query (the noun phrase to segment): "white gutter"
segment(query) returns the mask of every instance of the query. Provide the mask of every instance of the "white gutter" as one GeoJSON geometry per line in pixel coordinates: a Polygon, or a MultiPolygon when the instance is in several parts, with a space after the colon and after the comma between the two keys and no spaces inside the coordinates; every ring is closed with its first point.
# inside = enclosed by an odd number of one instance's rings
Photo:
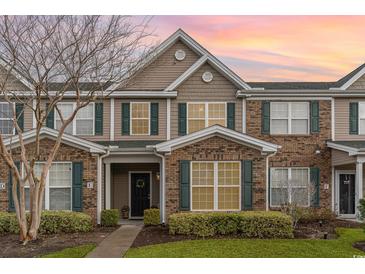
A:
{"type": "Polygon", "coordinates": [[[107,149],[107,153],[101,156],[97,155],[97,198],[97,224],[100,224],[101,222],[101,216],[102,198],[102,162],[104,158],[109,156],[110,154],[110,149],[107,149]]]}
{"type": "Polygon", "coordinates": [[[165,186],[165,178],[166,180],[165,171],[165,156],[162,154],[157,153],[154,149],[154,153],[156,156],[161,158],[160,175],[160,220],[162,224],[165,224],[166,222],[165,218],[166,216],[165,209],[166,205],[166,198],[165,193],[166,195],[165,186]]]}

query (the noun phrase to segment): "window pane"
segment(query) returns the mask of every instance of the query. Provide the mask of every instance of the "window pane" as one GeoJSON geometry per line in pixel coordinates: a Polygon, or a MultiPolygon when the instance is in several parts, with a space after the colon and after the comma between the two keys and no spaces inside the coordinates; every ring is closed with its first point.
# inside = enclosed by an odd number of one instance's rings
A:
{"type": "Polygon", "coordinates": [[[292,118],[297,119],[308,119],[309,115],[309,106],[307,102],[294,102],[290,104],[292,105],[291,106],[292,118]]]}
{"type": "Polygon", "coordinates": [[[50,210],[71,210],[71,188],[50,188],[50,210]]]}
{"type": "Polygon", "coordinates": [[[76,120],[76,134],[79,135],[92,135],[93,133],[93,127],[94,121],[92,120],[76,120]]]}
{"type": "Polygon", "coordinates": [[[226,119],[209,119],[208,122],[208,127],[214,125],[218,125],[225,126],[226,124],[226,119]]]}
{"type": "Polygon", "coordinates": [[[308,169],[298,169],[292,168],[291,173],[291,185],[295,187],[308,187],[308,169]]]}
{"type": "Polygon", "coordinates": [[[53,163],[50,169],[49,176],[50,174],[49,183],[50,187],[55,186],[71,186],[72,182],[71,164],[69,163],[53,163]]]}
{"type": "Polygon", "coordinates": [[[365,119],[360,119],[359,126],[360,131],[358,132],[361,134],[365,134],[365,119]]]}
{"type": "MultiPolygon", "coordinates": [[[[27,187],[24,188],[25,192],[25,207],[28,212],[30,209],[30,189],[27,187]]],[[[45,195],[43,195],[42,209],[44,210],[45,208],[45,195]]]]}
{"type": "Polygon", "coordinates": [[[274,134],[287,134],[288,132],[288,120],[272,120],[271,127],[271,133],[274,134]]]}
{"type": "Polygon", "coordinates": [[[272,175],[271,182],[271,186],[275,188],[275,187],[279,187],[279,188],[283,187],[287,187],[288,183],[288,169],[272,169],[272,175]]]}
{"type": "Polygon", "coordinates": [[[365,103],[359,103],[359,117],[361,118],[365,118],[365,103]]]}
{"type": "Polygon", "coordinates": [[[149,104],[147,103],[133,103],[131,104],[132,112],[132,118],[143,118],[148,119],[149,117],[149,104]]]}
{"type": "Polygon", "coordinates": [[[240,164],[237,162],[233,163],[229,163],[219,162],[218,165],[218,185],[234,185],[239,186],[240,184],[240,171],[239,173],[240,168],[240,164]]]}
{"type": "Polygon", "coordinates": [[[300,206],[308,206],[309,204],[309,193],[307,188],[293,188],[292,193],[292,202],[295,203],[300,206]]]}
{"type": "Polygon", "coordinates": [[[193,118],[198,119],[200,118],[205,119],[205,104],[188,104],[188,118],[193,118]]]}
{"type": "Polygon", "coordinates": [[[188,133],[194,133],[192,132],[198,131],[204,128],[205,128],[205,120],[188,120],[188,133]]]}
{"type": "Polygon", "coordinates": [[[192,186],[192,209],[195,210],[213,210],[214,208],[214,187],[198,187],[194,186],[193,188],[192,186]]]}
{"type": "Polygon", "coordinates": [[[213,186],[214,184],[214,164],[212,163],[206,163],[202,162],[204,163],[193,163],[192,166],[192,185],[202,185],[204,186],[209,185],[213,186]]]}
{"type": "Polygon", "coordinates": [[[286,188],[272,188],[271,191],[271,205],[274,206],[279,206],[286,203],[287,201],[288,193],[286,188]]]}
{"type": "Polygon", "coordinates": [[[0,120],[1,118],[8,119],[12,119],[13,117],[13,106],[8,103],[1,103],[0,106],[0,120]]]}
{"type": "Polygon", "coordinates": [[[94,117],[94,105],[92,104],[90,104],[79,110],[76,116],[77,118],[84,119],[93,119],[94,117]]]}
{"type": "Polygon", "coordinates": [[[208,118],[211,119],[225,119],[226,115],[226,108],[225,104],[219,103],[209,103],[208,106],[208,118]]]}
{"type": "MultiPolygon", "coordinates": [[[[57,106],[60,111],[62,115],[63,119],[67,119],[68,118],[72,115],[73,111],[73,104],[58,104],[57,106]]],[[[55,109],[56,119],[60,119],[60,117],[57,111],[55,109]]]]}
{"type": "Polygon", "coordinates": [[[291,133],[294,134],[307,134],[308,132],[308,120],[292,120],[292,124],[291,133]]]}
{"type": "Polygon", "coordinates": [[[149,120],[147,119],[132,119],[132,134],[148,135],[149,127],[149,120]]]}
{"type": "Polygon", "coordinates": [[[0,134],[13,134],[13,121],[11,120],[0,120],[0,134]]]}
{"type": "Polygon", "coordinates": [[[239,192],[240,188],[238,187],[219,187],[218,190],[218,209],[223,210],[239,210],[239,196],[240,196],[239,192]]]}
{"type": "Polygon", "coordinates": [[[282,102],[271,102],[270,107],[271,114],[271,118],[277,119],[288,118],[288,103],[282,102]]]}

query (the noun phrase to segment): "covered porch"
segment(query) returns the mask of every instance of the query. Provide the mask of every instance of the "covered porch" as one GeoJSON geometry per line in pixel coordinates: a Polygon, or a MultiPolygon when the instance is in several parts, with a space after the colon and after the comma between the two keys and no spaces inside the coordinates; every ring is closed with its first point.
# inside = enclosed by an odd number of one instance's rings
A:
{"type": "Polygon", "coordinates": [[[364,181],[365,171],[365,141],[332,141],[327,143],[332,150],[332,209],[339,217],[346,218],[359,218],[358,212],[359,200],[364,197],[365,189],[364,181]]]}

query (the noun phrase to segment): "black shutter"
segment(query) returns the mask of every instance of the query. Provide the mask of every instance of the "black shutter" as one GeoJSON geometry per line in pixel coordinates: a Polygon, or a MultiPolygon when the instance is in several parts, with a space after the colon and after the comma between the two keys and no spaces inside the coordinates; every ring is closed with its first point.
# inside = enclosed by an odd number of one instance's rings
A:
{"type": "MultiPolygon", "coordinates": [[[[54,129],[54,108],[51,109],[53,110],[50,110],[47,116],[46,121],[46,126],[50,128],[54,129]]],[[[49,103],[47,103],[46,106],[46,111],[48,111],[49,107],[49,103]]]]}
{"type": "Polygon", "coordinates": [[[150,128],[150,134],[153,135],[158,135],[158,131],[159,123],[158,118],[159,120],[159,104],[157,103],[151,103],[150,108],[151,106],[150,112],[151,110],[150,128]]]}
{"type": "Polygon", "coordinates": [[[235,103],[227,103],[227,128],[234,130],[235,130],[235,103]]]}
{"type": "Polygon", "coordinates": [[[24,130],[24,104],[20,103],[16,103],[15,106],[16,115],[17,119],[17,120],[18,125],[23,133],[24,130]]]}
{"type": "Polygon", "coordinates": [[[252,209],[253,199],[252,200],[253,195],[252,170],[252,160],[245,160],[241,161],[241,210],[250,210],[252,209]]]}
{"type": "Polygon", "coordinates": [[[179,103],[178,106],[178,135],[181,136],[186,135],[187,131],[187,104],[185,103],[179,103]]]}
{"type": "Polygon", "coordinates": [[[180,210],[185,211],[189,211],[190,209],[190,161],[186,160],[181,160],[180,163],[180,210]]]}
{"type": "Polygon", "coordinates": [[[75,211],[82,211],[83,207],[83,162],[73,162],[72,165],[72,210],[75,211]]]}
{"type": "Polygon", "coordinates": [[[270,134],[270,102],[268,101],[264,101],[263,100],[261,109],[262,121],[262,134],[270,134]]]}
{"type": "Polygon", "coordinates": [[[95,103],[95,110],[94,116],[95,114],[95,121],[94,119],[95,125],[95,135],[103,135],[103,103],[101,102],[99,103],[95,103]]]}
{"type": "Polygon", "coordinates": [[[122,135],[130,135],[130,104],[128,103],[122,103],[122,135]]]}

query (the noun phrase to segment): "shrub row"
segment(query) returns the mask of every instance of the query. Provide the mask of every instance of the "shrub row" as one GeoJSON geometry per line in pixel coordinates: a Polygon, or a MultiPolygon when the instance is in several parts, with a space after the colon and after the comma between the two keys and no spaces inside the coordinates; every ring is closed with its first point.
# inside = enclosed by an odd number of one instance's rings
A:
{"type": "Polygon", "coordinates": [[[359,207],[358,207],[361,219],[363,219],[364,221],[365,217],[365,199],[360,199],[359,203],[360,203],[359,207]]]}
{"type": "Polygon", "coordinates": [[[333,221],[336,217],[335,213],[330,210],[331,209],[319,208],[303,208],[302,214],[299,221],[301,223],[307,223],[316,222],[320,221],[327,222],[333,221]]]}
{"type": "Polygon", "coordinates": [[[150,208],[152,209],[148,209],[144,210],[144,225],[149,226],[155,226],[160,224],[160,210],[157,208],[150,208]]]}
{"type": "MultiPolygon", "coordinates": [[[[41,221],[39,231],[39,233],[45,234],[64,233],[89,232],[93,230],[93,225],[91,216],[84,213],[79,212],[63,211],[43,211],[41,217],[41,221]]],[[[9,233],[19,233],[19,228],[17,220],[15,213],[0,212],[0,234],[9,233]]]]}
{"type": "Polygon", "coordinates": [[[194,235],[202,237],[218,235],[237,234],[245,238],[293,238],[293,230],[291,217],[280,212],[271,212],[247,211],[246,212],[230,213],[178,213],[170,215],[169,222],[169,232],[172,234],[194,235]]]}
{"type": "Polygon", "coordinates": [[[120,218],[120,213],[118,209],[107,209],[101,211],[101,225],[104,226],[108,227],[117,226],[120,218]]]}

